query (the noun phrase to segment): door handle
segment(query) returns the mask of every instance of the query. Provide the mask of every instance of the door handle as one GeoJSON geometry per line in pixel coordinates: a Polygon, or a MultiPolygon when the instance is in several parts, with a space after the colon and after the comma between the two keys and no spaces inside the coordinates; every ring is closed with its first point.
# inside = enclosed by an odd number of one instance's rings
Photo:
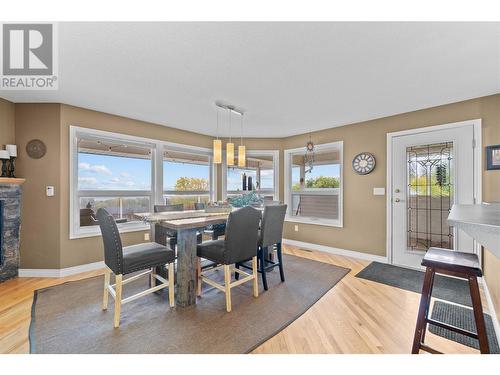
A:
{"type": "Polygon", "coordinates": [[[393,200],[397,203],[401,201],[400,200],[399,198],[395,198],[395,200],[393,200]]]}

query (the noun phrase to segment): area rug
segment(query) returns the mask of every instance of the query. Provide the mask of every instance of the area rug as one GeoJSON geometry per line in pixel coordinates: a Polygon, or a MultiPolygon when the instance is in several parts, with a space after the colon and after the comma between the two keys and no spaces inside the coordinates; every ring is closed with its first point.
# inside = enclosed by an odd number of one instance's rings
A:
{"type": "MultiPolygon", "coordinates": [[[[232,289],[232,313],[227,313],[225,307],[225,294],[208,286],[196,305],[185,308],[169,308],[167,290],[140,298],[123,306],[120,329],[113,329],[113,310],[112,297],[107,311],[101,311],[103,284],[103,277],[95,277],[35,291],[30,332],[30,352],[38,353],[248,353],[286,327],[305,312],[348,273],[349,269],[290,255],[284,255],[285,282],[281,283],[277,270],[268,273],[269,290],[264,292],[259,274],[259,298],[253,298],[251,282],[232,289]]],[[[148,277],[143,277],[124,286],[124,298],[148,287],[148,277]]],[[[218,279],[223,277],[223,271],[216,271],[218,279]]]]}
{"type": "MultiPolygon", "coordinates": [[[[357,277],[418,293],[421,293],[424,279],[424,272],[387,264],[376,262],[372,262],[355,276],[357,277]]],[[[463,305],[472,306],[468,282],[467,280],[452,278],[440,275],[436,275],[432,295],[433,297],[463,305]]]]}
{"type": "MultiPolygon", "coordinates": [[[[461,328],[472,332],[477,333],[473,310],[453,304],[446,303],[441,301],[436,301],[433,306],[431,317],[434,320],[461,328]]],[[[431,324],[429,324],[429,331],[437,335],[462,344],[479,350],[479,344],[478,340],[472,338],[431,324]]],[[[495,354],[499,354],[500,350],[498,342],[496,337],[492,319],[490,315],[484,314],[485,321],[490,353],[495,354]]]]}

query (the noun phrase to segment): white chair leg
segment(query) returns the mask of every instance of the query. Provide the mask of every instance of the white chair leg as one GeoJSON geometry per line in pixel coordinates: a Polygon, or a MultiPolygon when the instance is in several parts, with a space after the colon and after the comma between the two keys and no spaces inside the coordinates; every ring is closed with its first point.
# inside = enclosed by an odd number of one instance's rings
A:
{"type": "Polygon", "coordinates": [[[175,277],[174,266],[175,262],[171,262],[173,263],[168,264],[168,281],[169,285],[168,287],[169,297],[169,301],[170,307],[175,307],[174,288],[175,288],[174,283],[175,277]]]}
{"type": "Polygon", "coordinates": [[[102,308],[103,310],[107,310],[109,297],[108,287],[110,283],[110,270],[106,268],[105,270],[104,277],[104,284],[103,299],[102,308]]]}
{"type": "Polygon", "coordinates": [[[121,304],[122,298],[122,275],[120,274],[115,276],[115,302],[114,323],[114,327],[117,328],[119,327],[120,323],[121,304]]]}
{"type": "Polygon", "coordinates": [[[252,265],[253,281],[253,293],[254,297],[258,297],[258,282],[257,263],[257,258],[255,255],[252,259],[252,265]]]}
{"type": "Polygon", "coordinates": [[[231,274],[230,265],[224,265],[224,274],[225,286],[226,302],[226,306],[227,312],[231,312],[232,307],[231,304],[231,274]]]}

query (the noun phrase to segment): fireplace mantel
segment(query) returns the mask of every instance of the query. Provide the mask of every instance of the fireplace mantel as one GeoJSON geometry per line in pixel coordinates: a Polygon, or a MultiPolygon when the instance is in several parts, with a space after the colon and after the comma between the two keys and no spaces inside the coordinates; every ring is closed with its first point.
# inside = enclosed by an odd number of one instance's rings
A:
{"type": "Polygon", "coordinates": [[[13,184],[20,185],[24,183],[26,179],[22,178],[16,178],[4,177],[0,177],[0,184],[13,184]]]}

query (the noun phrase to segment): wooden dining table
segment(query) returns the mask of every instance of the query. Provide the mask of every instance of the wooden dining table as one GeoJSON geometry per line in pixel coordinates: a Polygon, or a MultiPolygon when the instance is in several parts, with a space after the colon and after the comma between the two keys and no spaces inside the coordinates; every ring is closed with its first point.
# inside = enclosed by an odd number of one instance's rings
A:
{"type": "Polygon", "coordinates": [[[150,224],[151,239],[158,242],[155,234],[155,228],[156,224],[177,232],[177,269],[176,306],[185,307],[196,304],[196,274],[197,262],[196,258],[197,252],[197,233],[210,225],[226,223],[229,213],[222,213],[206,212],[203,210],[190,210],[186,211],[182,211],[155,213],[135,213],[136,217],[150,224]]]}

